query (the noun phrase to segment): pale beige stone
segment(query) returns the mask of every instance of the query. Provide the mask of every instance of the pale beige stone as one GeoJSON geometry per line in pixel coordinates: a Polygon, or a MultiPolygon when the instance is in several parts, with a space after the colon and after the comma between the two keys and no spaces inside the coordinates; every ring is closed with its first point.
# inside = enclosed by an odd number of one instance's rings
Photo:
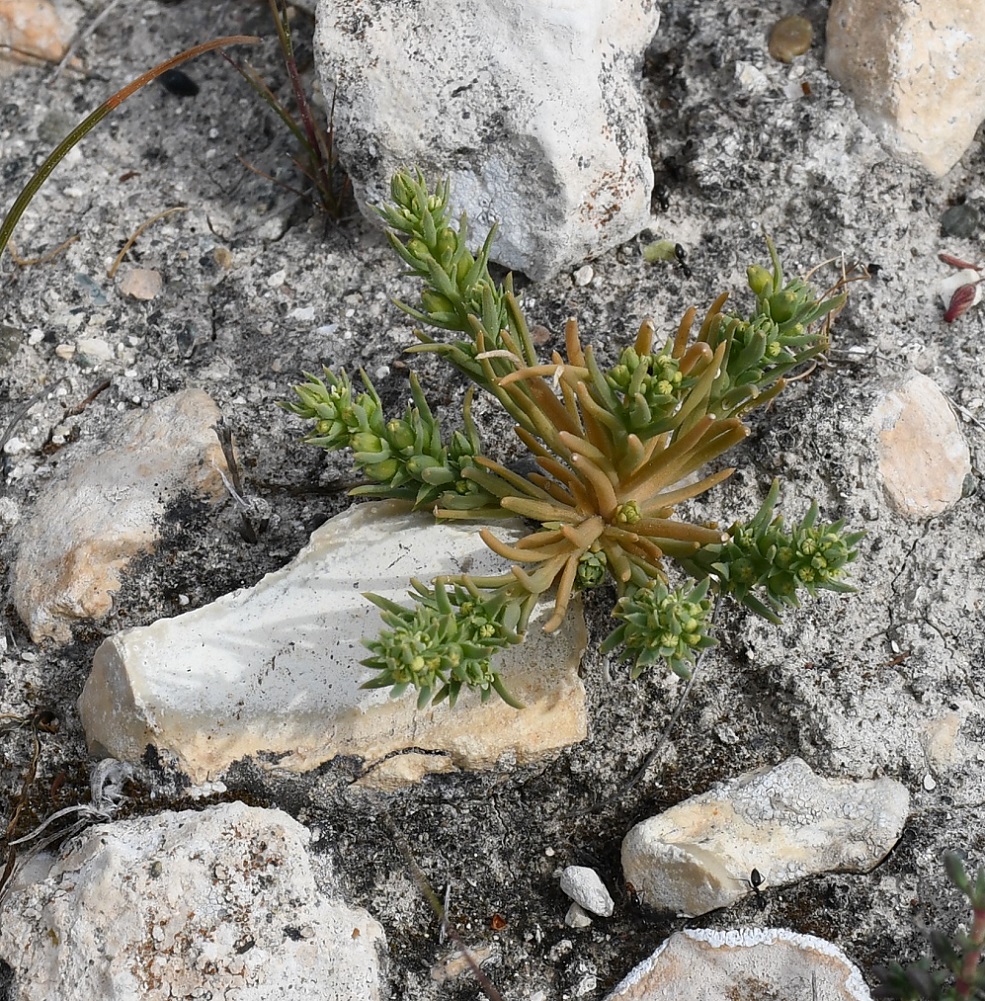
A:
{"type": "Polygon", "coordinates": [[[752,892],[752,869],[758,870],[762,887],[790,884],[818,872],[837,871],[865,872],[874,867],[888,853],[899,838],[908,813],[909,793],[900,783],[887,778],[865,781],[828,779],[815,775],[804,761],[794,756],[777,766],[759,768],[708,790],[634,826],[622,841],[623,874],[641,903],[648,908],[692,917],[728,905],[752,892]]]}
{"type": "Polygon", "coordinates": [[[410,752],[385,759],[371,767],[354,785],[384,792],[391,792],[415,784],[428,774],[448,774],[459,771],[450,756],[410,752]]]}
{"type": "Polygon", "coordinates": [[[697,929],[674,933],[651,956],[632,971],[604,1001],[741,1001],[776,999],[796,1001],[871,1001],[871,995],[860,972],[838,947],[819,938],[782,929],[697,929]]]}
{"type": "Polygon", "coordinates": [[[132,268],[126,272],[120,282],[119,289],[122,294],[139,300],[150,301],[157,297],[163,289],[163,279],[160,272],[152,269],[140,268],[132,268]]]}
{"type": "Polygon", "coordinates": [[[227,468],[213,426],[221,415],[215,403],[202,390],[187,390],[156,402],[146,410],[127,415],[98,447],[79,444],[63,451],[61,467],[41,492],[28,518],[23,518],[11,534],[16,553],[12,566],[12,601],[35,642],[50,640],[63,644],[71,639],[71,625],[85,619],[97,621],[111,612],[124,569],[136,555],[154,550],[159,535],[158,522],[169,501],[189,492],[214,503],[227,496],[220,472],[227,468]]]}
{"type": "Polygon", "coordinates": [[[859,114],[898,157],[916,160],[936,176],[943,176],[955,165],[972,142],[979,125],[985,117],[985,18],[980,0],[833,0],[828,16],[826,62],[829,71],[853,97],[859,114]]]}
{"type": "Polygon", "coordinates": [[[65,4],[56,5],[46,0],[0,0],[0,63],[33,63],[38,60],[49,62],[57,62],[63,57],[73,33],[73,23],[78,17],[78,12],[73,19],[65,4]]]}
{"type": "MultiPolygon", "coordinates": [[[[206,607],[138,629],[125,630],[100,645],[80,702],[81,717],[92,752],[138,762],[148,744],[170,753],[196,782],[217,778],[234,762],[249,756],[282,770],[305,772],[339,755],[357,755],[370,764],[407,748],[445,753],[420,756],[413,766],[429,762],[438,767],[489,768],[501,758],[526,763],[584,738],[586,731],[585,692],[577,671],[587,638],[579,602],[574,603],[563,629],[547,636],[541,629],[553,606],[543,601],[532,617],[526,642],[497,654],[497,670],[526,708],[516,711],[494,695],[483,705],[475,693],[464,691],[454,708],[445,703],[418,712],[413,691],[391,700],[386,690],[360,688],[377,674],[359,663],[367,654],[361,639],[376,635],[382,626],[377,609],[361,595],[367,590],[407,604],[407,581],[413,575],[427,581],[441,573],[501,571],[504,563],[482,544],[478,525],[461,522],[438,524],[430,513],[410,511],[398,502],[359,504],[321,526],[291,564],[252,587],[227,595],[206,607]]],[[[523,527],[509,522],[496,526],[503,538],[516,538],[523,527]]]]}
{"type": "Polygon", "coordinates": [[[904,379],[901,385],[887,393],[874,409],[870,420],[878,435],[877,446],[878,468],[884,491],[892,507],[899,513],[911,519],[925,519],[943,513],[962,498],[966,477],[971,473],[970,452],[966,441],[944,395],[932,379],[912,370],[904,379]]]}

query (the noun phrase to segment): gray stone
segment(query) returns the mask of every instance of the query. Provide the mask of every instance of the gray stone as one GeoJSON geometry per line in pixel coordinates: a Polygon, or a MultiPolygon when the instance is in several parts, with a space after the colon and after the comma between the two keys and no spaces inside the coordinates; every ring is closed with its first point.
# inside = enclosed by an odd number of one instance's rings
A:
{"type": "Polygon", "coordinates": [[[8,1001],[125,1001],[218,996],[250,1001],[289,996],[294,1001],[375,1001],[381,997],[377,949],[384,947],[383,929],[365,910],[324,899],[316,887],[306,850],[308,831],[282,811],[251,808],[237,801],[200,812],[166,813],[91,827],[54,859],[42,855],[13,881],[0,910],[0,955],[14,970],[8,1001]]]}
{"type": "Polygon", "coordinates": [[[387,0],[323,0],[318,9],[316,56],[325,94],[334,96],[335,145],[362,209],[389,197],[389,179],[396,169],[416,164],[431,181],[449,176],[455,212],[467,211],[479,242],[493,221],[501,224],[492,255],[500,264],[540,280],[631,238],[648,224],[652,174],[639,82],[642,54],[655,32],[660,18],[653,0],[613,0],[605,5],[549,0],[518,4],[504,0],[470,5],[451,0],[397,6],[387,0]]]}
{"type": "MultiPolygon", "coordinates": [[[[501,652],[498,667],[508,687],[526,706],[516,711],[495,696],[483,705],[475,693],[463,693],[453,708],[446,702],[419,712],[413,691],[393,700],[385,689],[364,690],[359,686],[377,675],[358,662],[367,655],[361,639],[377,634],[382,626],[377,609],[362,596],[367,590],[406,604],[409,577],[429,580],[440,573],[493,572],[503,564],[479,539],[479,525],[457,522],[439,525],[430,513],[412,512],[399,502],[359,504],[321,526],[290,566],[198,610],[120,633],[100,645],[80,701],[81,717],[92,752],[138,762],[149,744],[173,754],[181,768],[196,781],[212,780],[237,760],[256,755],[286,771],[306,771],[344,753],[377,763],[393,752],[411,748],[445,754],[415,754],[408,772],[381,766],[381,785],[390,788],[407,778],[453,766],[469,768],[491,767],[503,754],[524,763],[584,738],[586,731],[585,692],[577,671],[587,637],[580,607],[573,607],[563,628],[549,636],[540,630],[553,605],[544,601],[534,613],[526,642],[501,652]]],[[[503,538],[522,531],[517,522],[496,526],[503,538]]]]}
{"type": "Polygon", "coordinates": [[[674,998],[696,1001],[725,1001],[779,998],[788,1001],[872,1001],[860,972],[838,947],[814,936],[799,934],[783,929],[750,929],[695,929],[675,933],[624,979],[604,1001],[658,1001],[674,998]]]}
{"type": "Polygon", "coordinates": [[[800,758],[793,757],[773,768],[763,767],[712,788],[634,826],[622,842],[622,862],[625,877],[643,906],[693,917],[729,905],[752,891],[751,874],[756,868],[764,886],[791,884],[809,875],[829,871],[866,872],[875,866],[891,849],[900,836],[908,813],[909,795],[904,786],[889,778],[861,781],[819,778],[800,758]]]}

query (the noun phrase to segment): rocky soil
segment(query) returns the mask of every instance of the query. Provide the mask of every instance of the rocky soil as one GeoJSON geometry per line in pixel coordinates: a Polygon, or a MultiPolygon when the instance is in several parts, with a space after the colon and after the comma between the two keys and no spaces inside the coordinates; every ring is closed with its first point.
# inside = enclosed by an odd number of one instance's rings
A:
{"type": "MultiPolygon", "coordinates": [[[[754,433],[736,452],[737,474],[695,506],[698,516],[723,522],[753,514],[774,475],[784,477],[783,506],[796,517],[817,497],[825,516],[867,530],[852,596],[829,596],[792,614],[778,630],[733,607],[723,609],[721,635],[660,755],[635,785],[629,782],[668,727],[682,687],[658,672],[637,680],[596,651],[609,626],[610,595],[594,593],[585,606],[592,640],[583,667],[591,714],[589,739],[540,765],[428,778],[417,787],[383,795],[355,787],[361,762],[339,759],[305,776],[272,776],[248,762],[234,768],[220,797],[280,808],[319,832],[315,861],[341,878],[350,904],[366,906],[386,929],[392,996],[418,1001],[478,996],[470,977],[435,979],[449,953],[419,883],[449,894],[451,919],[466,943],[495,957],[484,967],[507,998],[600,998],[674,929],[766,925],[817,935],[839,944],[870,979],[877,963],[922,954],[926,925],[956,926],[964,912],[939,863],[945,849],[963,849],[974,865],[984,861],[985,755],[983,461],[985,308],[945,325],[935,285],[947,272],[936,254],[981,259],[982,230],[964,238],[942,235],[941,217],[954,204],[985,204],[985,150],[979,141],[942,181],[890,158],[822,67],[826,4],[812,5],[815,46],[791,67],[771,60],[765,49],[772,13],[751,0],[719,5],[667,0],[643,79],[657,184],[651,232],[592,262],[588,285],[567,274],[537,285],[518,279],[528,318],[548,328],[552,348],[572,314],[604,357],[613,357],[646,315],[668,333],[691,303],[703,310],[723,288],[745,309],[744,267],[765,260],[764,234],[772,235],[791,274],[836,258],[814,280],[835,282],[841,265],[867,264],[873,280],[854,284],[826,362],[753,420],[754,433]],[[719,781],[795,753],[825,776],[893,777],[910,788],[912,814],[896,850],[870,875],[822,875],[689,922],[642,913],[626,890],[619,864],[620,840],[633,824],[719,781]],[[910,522],[890,509],[878,474],[869,412],[910,367],[929,375],[958,408],[974,465],[962,500],[940,518],[910,522]],[[567,929],[556,871],[567,864],[594,865],[615,896],[616,913],[584,930],[567,929]],[[686,247],[687,267],[645,264],[640,248],[658,237],[686,247]]],[[[181,98],[154,84],[115,112],[57,169],[14,235],[18,254],[31,258],[77,237],[50,262],[0,269],[0,436],[6,438],[0,479],[1,529],[29,513],[74,442],[99,442],[122,414],[185,387],[207,390],[236,436],[249,489],[273,507],[269,527],[254,544],[243,540],[237,506],[177,505],[163,518],[161,547],[130,570],[111,619],[77,631],[67,647],[36,647],[4,596],[0,651],[0,779],[9,838],[24,834],[56,809],[88,800],[89,759],[76,706],[95,649],[107,633],[198,607],[287,563],[317,525],[346,507],[347,461],[300,445],[298,422],[274,406],[305,369],[364,367],[394,410],[407,398],[411,326],[389,298],[412,299],[415,291],[379,231],[353,212],[336,225],[241,162],[296,186],[289,133],[227,62],[212,54],[185,67],[200,92],[181,98]],[[122,295],[120,280],[134,266],[160,271],[164,289],[149,302],[122,295]],[[139,238],[115,279],[106,272],[131,232],[172,207],[139,238]],[[87,337],[110,345],[103,358],[63,349],[87,337]]],[[[4,79],[0,110],[0,192],[7,207],[51,147],[105,97],[166,56],[216,35],[256,32],[265,43],[231,55],[248,59],[281,95],[288,91],[265,5],[212,0],[181,5],[125,0],[82,46],[85,74],[28,68],[4,79]]],[[[453,422],[464,386],[420,354],[412,360],[439,411],[453,422]]],[[[179,785],[163,774],[156,785],[132,788],[129,815],[190,806],[179,785]]],[[[476,418],[493,454],[510,454],[501,417],[481,407],[476,418]]],[[[299,13],[295,30],[301,63],[310,75],[311,23],[299,13]]]]}

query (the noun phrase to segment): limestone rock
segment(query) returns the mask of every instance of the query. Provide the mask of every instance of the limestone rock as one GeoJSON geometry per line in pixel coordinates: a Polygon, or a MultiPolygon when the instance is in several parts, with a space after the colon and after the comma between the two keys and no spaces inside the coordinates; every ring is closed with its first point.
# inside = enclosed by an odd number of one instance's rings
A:
{"type": "MultiPolygon", "coordinates": [[[[482,544],[476,524],[438,524],[431,514],[411,512],[397,502],[359,504],[321,526],[289,567],[198,610],[120,633],[100,645],[79,705],[90,750],[129,761],[139,761],[148,743],[173,754],[181,768],[198,782],[214,778],[232,763],[251,755],[289,771],[305,771],[341,754],[358,755],[370,763],[405,748],[445,753],[459,768],[491,767],[502,754],[524,762],[585,738],[584,688],[576,673],[587,636],[579,607],[560,631],[548,636],[539,629],[553,605],[545,602],[533,616],[526,642],[500,653],[499,668],[508,687],[527,707],[516,711],[494,696],[483,706],[472,693],[463,693],[454,708],[444,703],[419,713],[413,693],[391,700],[386,690],[361,690],[362,683],[377,675],[358,663],[367,654],[360,640],[380,631],[378,611],[361,594],[367,590],[407,604],[408,577],[429,580],[438,573],[493,572],[503,563],[482,544]]],[[[414,767],[448,768],[439,754],[416,757],[414,767]]],[[[496,530],[507,539],[510,522],[496,530]]]]}
{"type": "Polygon", "coordinates": [[[0,957],[12,967],[14,980],[8,1001],[121,1001],[234,996],[241,1001],[262,1001],[279,996],[298,1001],[373,1001],[381,997],[377,951],[384,943],[382,928],[365,910],[326,900],[318,892],[305,848],[308,831],[285,813],[231,803],[198,812],[166,813],[91,827],[55,860],[40,855],[31,868],[47,858],[48,871],[34,880],[24,871],[16,878],[0,910],[0,957]]]}
{"type": "Polygon", "coordinates": [[[773,768],[760,768],[711,789],[633,827],[622,842],[622,861],[625,878],[645,907],[693,917],[732,903],[752,891],[751,870],[757,869],[764,884],[785,885],[812,874],[830,871],[864,872],[874,867],[890,850],[900,835],[908,813],[909,793],[900,783],[887,778],[865,781],[820,778],[800,758],[793,757],[773,768]]]}
{"type": "Polygon", "coordinates": [[[325,94],[335,94],[335,146],[362,208],[389,198],[389,179],[396,168],[417,165],[431,182],[449,176],[455,212],[467,211],[478,243],[495,221],[501,223],[492,258],[539,281],[633,237],[648,224],[653,181],[639,81],[643,53],[658,27],[659,13],[653,0],[613,0],[605,5],[549,0],[519,4],[505,0],[470,5],[451,0],[395,5],[387,0],[322,0],[317,11],[316,57],[325,94]]]}
{"type": "Polygon", "coordinates": [[[914,3],[909,0],[833,0],[828,16],[826,62],[828,70],[854,98],[858,113],[894,153],[907,160],[914,157],[936,176],[942,176],[955,165],[972,142],[979,125],[985,117],[985,25],[979,0],[936,0],[932,3],[914,3]]]}
{"type": "Polygon", "coordinates": [[[612,915],[614,908],[613,900],[601,879],[594,869],[582,866],[568,866],[561,872],[560,889],[578,905],[594,914],[607,917],[612,915]]]}
{"type": "Polygon", "coordinates": [[[698,1001],[732,1001],[737,998],[754,999],[781,998],[785,1001],[872,1001],[860,972],[838,947],[814,936],[799,934],[783,929],[736,929],[732,930],[694,929],[675,933],[620,983],[604,1001],[659,1001],[670,997],[698,1001]]]}
{"type": "Polygon", "coordinates": [[[185,390],[157,402],[146,410],[127,416],[97,449],[68,453],[52,480],[47,483],[30,513],[10,534],[17,553],[12,566],[12,600],[34,641],[53,640],[61,644],[71,639],[71,625],[81,620],[98,620],[110,613],[123,571],[134,556],[154,549],[158,535],[157,523],[168,502],[189,493],[214,502],[227,496],[220,472],[225,472],[225,461],[213,427],[221,414],[212,399],[201,390],[185,390]]]}
{"type": "Polygon", "coordinates": [[[79,12],[76,6],[65,2],[53,3],[48,0],[4,0],[0,5],[0,75],[5,63],[32,63],[36,61],[57,62],[62,58],[72,37],[75,25],[79,18],[79,12]]]}
{"type": "Polygon", "coordinates": [[[914,371],[907,375],[901,386],[887,393],[874,409],[870,420],[878,434],[877,454],[879,471],[888,500],[896,511],[911,519],[927,519],[948,510],[962,497],[965,479],[971,471],[969,448],[944,395],[930,378],[914,371]]]}

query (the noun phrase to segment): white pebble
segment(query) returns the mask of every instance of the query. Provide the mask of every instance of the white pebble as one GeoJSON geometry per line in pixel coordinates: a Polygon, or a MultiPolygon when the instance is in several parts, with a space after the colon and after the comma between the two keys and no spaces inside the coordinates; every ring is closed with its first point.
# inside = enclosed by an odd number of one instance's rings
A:
{"type": "Polygon", "coordinates": [[[590,926],[592,922],[591,918],[581,906],[577,903],[572,903],[567,912],[564,921],[565,925],[572,928],[584,928],[590,926]]]}
{"type": "Polygon", "coordinates": [[[568,896],[586,910],[601,916],[608,917],[613,913],[614,903],[601,879],[592,868],[580,866],[569,866],[561,873],[560,888],[568,896]]]}

